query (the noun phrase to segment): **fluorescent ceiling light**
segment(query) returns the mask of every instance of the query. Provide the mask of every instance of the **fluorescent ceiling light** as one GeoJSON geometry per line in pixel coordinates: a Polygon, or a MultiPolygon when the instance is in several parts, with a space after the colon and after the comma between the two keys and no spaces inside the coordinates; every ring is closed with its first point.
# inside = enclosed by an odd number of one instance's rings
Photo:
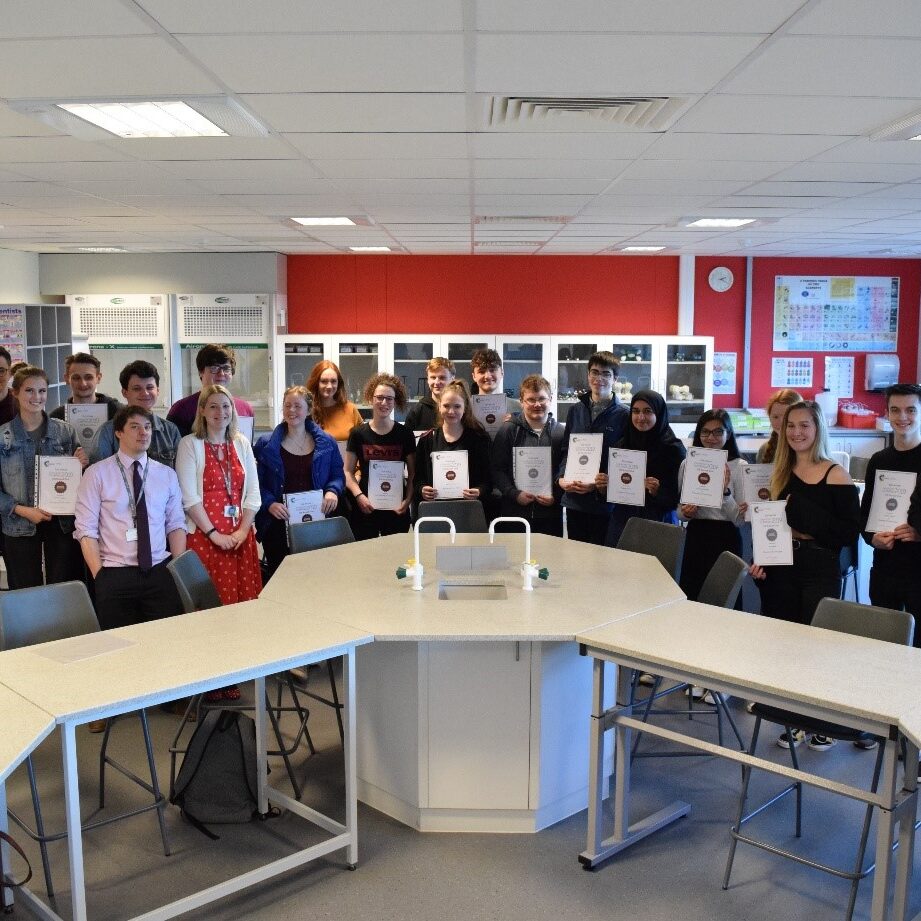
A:
{"type": "Polygon", "coordinates": [[[78,247],[76,251],[87,253],[127,253],[126,249],[118,247],[106,247],[101,246],[97,247],[78,247]]]}
{"type": "Polygon", "coordinates": [[[204,137],[227,136],[227,133],[182,101],[147,101],[143,102],[79,103],[59,104],[60,108],[111,133],[123,138],[204,137]]]}
{"type": "Polygon", "coordinates": [[[355,252],[373,253],[376,252],[391,252],[391,248],[387,246],[349,246],[350,251],[355,252]]]}
{"type": "Polygon", "coordinates": [[[701,218],[686,224],[687,227],[713,228],[737,228],[755,222],[755,218],[701,218]]]}
{"type": "Polygon", "coordinates": [[[652,246],[634,245],[632,246],[626,246],[621,249],[622,252],[649,253],[659,252],[665,249],[665,246],[652,246]]]}
{"type": "Polygon", "coordinates": [[[921,141],[921,135],[918,135],[908,138],[908,140],[913,141],[921,141]]]}
{"type": "Polygon", "coordinates": [[[294,222],[305,226],[355,226],[355,221],[348,217],[343,216],[341,217],[295,217],[290,219],[294,222]]]}

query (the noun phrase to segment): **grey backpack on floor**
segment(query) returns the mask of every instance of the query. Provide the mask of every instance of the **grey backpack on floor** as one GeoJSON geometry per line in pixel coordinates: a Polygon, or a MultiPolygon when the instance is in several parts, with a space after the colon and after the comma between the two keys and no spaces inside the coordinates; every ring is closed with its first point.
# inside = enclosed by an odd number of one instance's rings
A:
{"type": "Polygon", "coordinates": [[[207,712],[193,733],[177,777],[171,800],[193,824],[210,837],[215,838],[203,825],[243,823],[250,822],[257,810],[257,783],[255,725],[252,718],[239,712],[215,709],[207,712]]]}

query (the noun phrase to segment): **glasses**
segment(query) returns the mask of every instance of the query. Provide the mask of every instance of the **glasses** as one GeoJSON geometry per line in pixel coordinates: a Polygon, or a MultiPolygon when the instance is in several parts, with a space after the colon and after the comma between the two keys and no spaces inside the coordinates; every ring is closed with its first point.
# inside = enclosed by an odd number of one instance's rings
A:
{"type": "Polygon", "coordinates": [[[7,375],[11,373],[11,369],[7,367],[4,367],[0,366],[0,375],[7,375]]]}
{"type": "Polygon", "coordinates": [[[528,398],[523,400],[524,405],[531,406],[545,406],[549,404],[550,400],[547,398],[540,397],[542,398],[528,398]]]}
{"type": "Polygon", "coordinates": [[[726,434],[726,430],[723,428],[717,428],[713,429],[701,429],[700,434],[701,438],[721,438],[726,434]]]}
{"type": "Polygon", "coordinates": [[[233,375],[233,366],[230,364],[222,364],[220,365],[212,365],[207,367],[207,370],[213,375],[222,374],[233,375]]]}
{"type": "Polygon", "coordinates": [[[387,404],[395,402],[395,396],[387,396],[374,394],[373,399],[376,402],[383,403],[387,404]]]}
{"type": "Polygon", "coordinates": [[[656,416],[654,410],[648,408],[646,409],[640,409],[635,407],[631,409],[631,415],[637,416],[650,417],[656,416]]]}
{"type": "Polygon", "coordinates": [[[588,371],[589,377],[596,378],[613,380],[614,376],[613,371],[607,370],[602,370],[593,368],[588,371]]]}

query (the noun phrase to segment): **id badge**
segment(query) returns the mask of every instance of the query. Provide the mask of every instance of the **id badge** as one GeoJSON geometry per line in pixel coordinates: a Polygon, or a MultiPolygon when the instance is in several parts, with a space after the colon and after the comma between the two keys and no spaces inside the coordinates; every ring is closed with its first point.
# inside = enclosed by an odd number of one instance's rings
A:
{"type": "Polygon", "coordinates": [[[231,519],[236,519],[239,515],[239,507],[235,505],[226,505],[224,508],[224,516],[231,519]]]}
{"type": "Polygon", "coordinates": [[[136,527],[135,528],[126,529],[125,536],[127,543],[137,542],[138,538],[138,531],[136,527]]]}

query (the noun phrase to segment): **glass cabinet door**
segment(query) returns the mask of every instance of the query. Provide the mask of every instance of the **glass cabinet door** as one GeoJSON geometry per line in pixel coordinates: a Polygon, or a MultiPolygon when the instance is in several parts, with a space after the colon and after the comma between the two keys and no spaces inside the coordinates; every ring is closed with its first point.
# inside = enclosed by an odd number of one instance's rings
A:
{"type": "Polygon", "coordinates": [[[473,354],[476,350],[496,347],[494,337],[480,336],[447,335],[442,337],[440,354],[452,360],[456,367],[456,376],[467,383],[471,381],[470,361],[473,354]]]}
{"type": "Polygon", "coordinates": [[[284,342],[284,389],[294,386],[305,386],[315,365],[325,358],[324,344],[320,342],[284,342]]]}
{"type": "Polygon", "coordinates": [[[559,422],[565,423],[569,410],[588,389],[587,365],[589,357],[599,349],[599,340],[582,340],[565,339],[553,342],[556,363],[556,382],[557,418],[559,422]]]}
{"type": "Polygon", "coordinates": [[[396,421],[403,421],[411,408],[423,397],[429,394],[427,379],[427,364],[435,355],[435,339],[411,341],[406,338],[394,340],[392,344],[392,366],[393,374],[402,380],[407,392],[407,403],[405,411],[395,410],[396,421]]]}
{"type": "Polygon", "coordinates": [[[333,359],[339,367],[346,384],[347,397],[357,406],[363,418],[370,419],[372,407],[364,402],[363,391],[367,380],[380,370],[380,340],[358,336],[350,338],[343,338],[336,341],[337,357],[333,359]]]}
{"type": "Polygon", "coordinates": [[[706,342],[675,342],[674,340],[665,344],[664,396],[667,402],[670,420],[674,422],[695,422],[699,416],[710,404],[708,376],[712,376],[711,359],[706,342]]]}
{"type": "Polygon", "coordinates": [[[653,345],[651,340],[636,340],[632,341],[615,340],[612,346],[612,352],[620,363],[620,370],[614,386],[614,392],[620,402],[629,406],[632,394],[643,389],[654,389],[653,358],[653,345]]]}
{"type": "Polygon", "coordinates": [[[500,337],[497,343],[497,347],[503,362],[503,388],[506,395],[514,399],[518,398],[522,380],[530,375],[546,376],[545,358],[547,349],[545,342],[522,340],[509,341],[500,337]]]}

